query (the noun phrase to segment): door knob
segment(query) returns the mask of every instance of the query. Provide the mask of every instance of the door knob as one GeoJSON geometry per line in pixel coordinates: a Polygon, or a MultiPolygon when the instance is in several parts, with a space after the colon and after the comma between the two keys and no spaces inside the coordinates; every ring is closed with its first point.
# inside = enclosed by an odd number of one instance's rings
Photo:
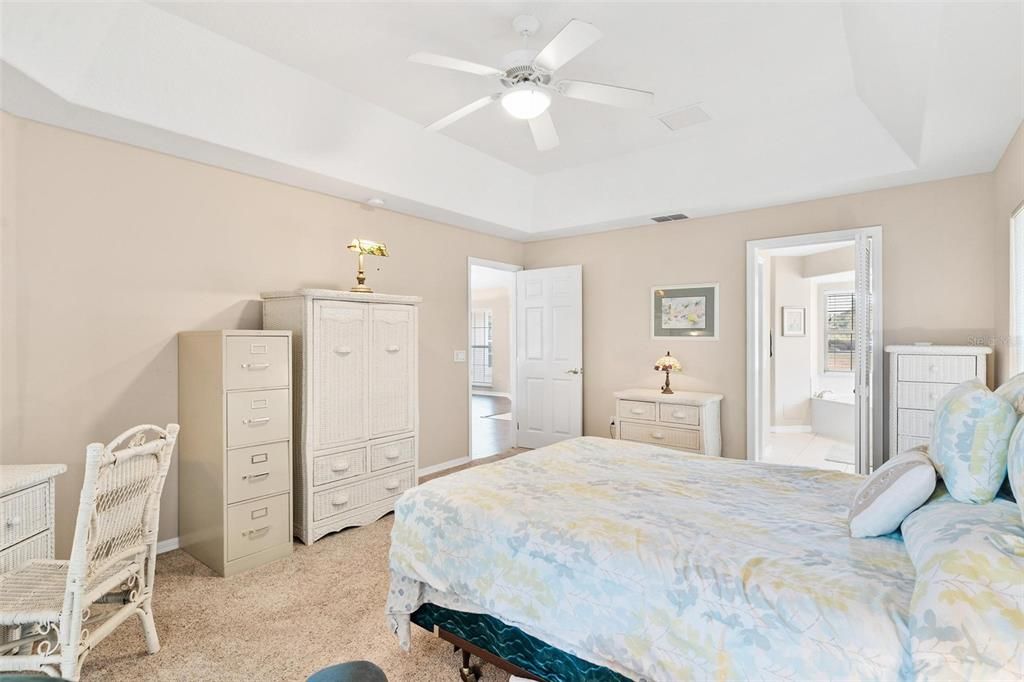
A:
{"type": "Polygon", "coordinates": [[[572,369],[566,370],[567,375],[568,374],[579,375],[583,373],[582,368],[574,368],[572,369]]]}

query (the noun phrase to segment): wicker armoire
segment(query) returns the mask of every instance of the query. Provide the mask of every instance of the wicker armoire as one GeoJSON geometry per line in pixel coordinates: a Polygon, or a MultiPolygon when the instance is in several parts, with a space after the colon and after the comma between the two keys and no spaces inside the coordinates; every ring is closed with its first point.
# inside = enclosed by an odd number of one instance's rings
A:
{"type": "Polygon", "coordinates": [[[307,544],[342,528],[369,524],[392,510],[397,496],[416,484],[418,451],[417,330],[419,297],[312,289],[263,293],[263,320],[265,329],[287,329],[293,332],[294,412],[294,534],[307,544]]]}

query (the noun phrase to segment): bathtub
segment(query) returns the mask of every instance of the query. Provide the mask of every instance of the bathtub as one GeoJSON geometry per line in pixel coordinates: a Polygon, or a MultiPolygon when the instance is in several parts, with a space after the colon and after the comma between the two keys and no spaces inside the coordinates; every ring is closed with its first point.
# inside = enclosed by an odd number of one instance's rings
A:
{"type": "Polygon", "coordinates": [[[855,443],[856,411],[854,394],[835,394],[828,392],[822,397],[811,397],[811,426],[814,433],[839,441],[851,444],[855,443]]]}

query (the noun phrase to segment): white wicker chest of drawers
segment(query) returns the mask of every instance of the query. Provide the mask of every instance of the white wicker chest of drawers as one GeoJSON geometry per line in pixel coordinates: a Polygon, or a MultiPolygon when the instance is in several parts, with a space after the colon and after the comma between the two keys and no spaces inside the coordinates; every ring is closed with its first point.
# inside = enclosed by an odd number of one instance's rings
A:
{"type": "Polygon", "coordinates": [[[296,440],[294,534],[308,544],[331,532],[371,523],[392,510],[398,496],[417,483],[418,439],[418,297],[312,289],[264,293],[264,329],[289,329],[294,337],[295,436],[296,440]]]}
{"type": "Polygon", "coordinates": [[[904,345],[890,345],[885,348],[889,356],[890,389],[889,404],[889,458],[910,448],[929,444],[935,408],[948,391],[963,381],[978,379],[984,383],[987,381],[987,357],[993,350],[989,347],[975,346],[904,345]]]}
{"type": "MultiPolygon", "coordinates": [[[[64,464],[34,464],[30,465],[0,465],[0,574],[14,570],[30,560],[54,558],[54,541],[55,477],[67,471],[64,464]]],[[[15,638],[10,628],[0,627],[0,641],[8,641],[15,638]]]]}
{"type": "Polygon", "coordinates": [[[225,330],[204,332],[182,332],[178,339],[179,371],[179,537],[181,548],[223,576],[232,575],[287,555],[292,551],[291,489],[292,443],[291,334],[286,331],[225,330]]]}
{"type": "Polygon", "coordinates": [[[613,393],[616,400],[617,439],[650,443],[687,452],[711,456],[721,456],[720,404],[723,396],[719,394],[681,391],[663,395],[659,389],[629,389],[613,393]]]}

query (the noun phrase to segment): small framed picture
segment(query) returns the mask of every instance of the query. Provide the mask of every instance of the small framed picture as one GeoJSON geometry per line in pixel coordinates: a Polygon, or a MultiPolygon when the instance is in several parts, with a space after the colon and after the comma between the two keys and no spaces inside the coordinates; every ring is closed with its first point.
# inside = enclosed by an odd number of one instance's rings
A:
{"type": "Polygon", "coordinates": [[[696,284],[652,287],[651,302],[651,334],[653,339],[706,340],[718,340],[718,320],[719,316],[718,297],[718,283],[696,284]]]}
{"type": "Polygon", "coordinates": [[[782,309],[782,336],[806,336],[806,307],[800,307],[784,306],[782,309]]]}

